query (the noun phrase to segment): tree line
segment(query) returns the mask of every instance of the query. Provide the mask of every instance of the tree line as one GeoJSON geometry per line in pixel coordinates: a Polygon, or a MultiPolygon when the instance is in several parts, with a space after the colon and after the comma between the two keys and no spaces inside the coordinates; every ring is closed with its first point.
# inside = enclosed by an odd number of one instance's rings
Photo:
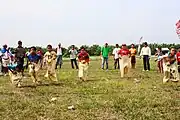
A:
{"type": "MultiPolygon", "coordinates": [[[[101,48],[102,46],[96,44],[94,45],[89,46],[87,45],[83,45],[80,47],[79,48],[77,47],[75,48],[79,51],[82,46],[83,46],[89,54],[91,56],[99,56],[101,52],[101,48]]],[[[152,55],[154,55],[156,51],[156,48],[160,47],[163,48],[169,48],[173,47],[177,49],[180,47],[180,44],[174,44],[176,43],[172,44],[168,44],[162,43],[164,44],[151,43],[150,45],[149,43],[149,47],[151,48],[152,55]]],[[[69,51],[71,48],[71,46],[67,47],[69,48],[65,48],[63,47],[62,49],[63,53],[63,57],[69,57],[69,51]]],[[[111,55],[112,53],[112,52],[115,47],[115,45],[109,45],[110,51],[111,55]]],[[[43,52],[46,52],[46,48],[42,48],[43,52]]],[[[138,49],[138,45],[137,44],[135,45],[136,49],[138,49]]],[[[131,48],[131,45],[127,45],[128,48],[131,48]]],[[[25,49],[28,51],[29,48],[26,47],[25,49]]],[[[41,47],[37,46],[37,50],[38,49],[41,47]]],[[[12,51],[14,51],[14,48],[11,48],[12,51]]],[[[141,49],[143,46],[144,45],[141,45],[141,49]]]]}

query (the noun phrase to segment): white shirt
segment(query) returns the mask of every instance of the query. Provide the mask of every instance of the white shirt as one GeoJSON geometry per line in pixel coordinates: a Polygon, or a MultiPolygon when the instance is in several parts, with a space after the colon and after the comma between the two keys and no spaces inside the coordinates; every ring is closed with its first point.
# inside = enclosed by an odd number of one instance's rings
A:
{"type": "Polygon", "coordinates": [[[57,55],[62,55],[62,48],[59,48],[58,46],[57,51],[57,55]]]}
{"type": "Polygon", "coordinates": [[[118,53],[120,49],[121,48],[114,48],[113,53],[111,54],[113,54],[115,59],[118,59],[119,57],[118,53]]]}
{"type": "Polygon", "coordinates": [[[78,53],[76,49],[73,50],[72,48],[71,50],[69,50],[70,55],[70,59],[76,59],[77,55],[77,53],[78,53]]]}
{"type": "Polygon", "coordinates": [[[147,55],[150,57],[151,55],[151,49],[147,46],[148,47],[143,47],[141,50],[140,56],[147,55]]]}

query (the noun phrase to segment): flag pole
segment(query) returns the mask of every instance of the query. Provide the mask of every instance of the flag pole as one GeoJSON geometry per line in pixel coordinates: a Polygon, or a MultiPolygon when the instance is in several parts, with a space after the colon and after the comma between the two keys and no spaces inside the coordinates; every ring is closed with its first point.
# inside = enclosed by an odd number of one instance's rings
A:
{"type": "Polygon", "coordinates": [[[142,36],[139,40],[138,49],[138,55],[140,55],[140,51],[141,47],[140,49],[141,45],[141,41],[143,38],[142,36]]]}

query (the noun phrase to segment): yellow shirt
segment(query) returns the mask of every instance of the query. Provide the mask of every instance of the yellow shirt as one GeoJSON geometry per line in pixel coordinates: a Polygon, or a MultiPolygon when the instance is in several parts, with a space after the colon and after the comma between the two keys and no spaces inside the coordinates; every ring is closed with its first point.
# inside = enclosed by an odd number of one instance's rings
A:
{"type": "Polygon", "coordinates": [[[132,49],[129,49],[131,56],[135,56],[137,52],[135,48],[130,48],[132,49]]]}

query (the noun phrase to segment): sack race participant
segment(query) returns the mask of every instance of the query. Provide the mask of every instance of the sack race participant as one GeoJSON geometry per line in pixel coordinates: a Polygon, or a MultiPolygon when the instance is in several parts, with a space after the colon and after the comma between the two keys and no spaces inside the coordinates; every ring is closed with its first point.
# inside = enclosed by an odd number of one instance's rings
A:
{"type": "Polygon", "coordinates": [[[18,46],[15,50],[15,58],[17,62],[17,67],[19,71],[20,72],[21,72],[24,77],[24,60],[26,53],[25,48],[22,47],[22,42],[20,41],[18,41],[18,46]]]}
{"type": "Polygon", "coordinates": [[[6,76],[8,72],[8,66],[6,65],[10,64],[11,54],[9,49],[7,49],[7,45],[4,45],[2,50],[1,50],[2,64],[2,71],[4,74],[6,76]]]}
{"type": "Polygon", "coordinates": [[[122,44],[122,48],[119,52],[118,55],[119,53],[120,61],[120,67],[121,77],[124,77],[124,74],[127,74],[129,70],[130,66],[130,53],[126,46],[126,44],[122,44]]]}
{"type": "Polygon", "coordinates": [[[133,43],[131,46],[131,49],[129,49],[131,58],[131,68],[134,69],[135,69],[136,60],[136,56],[137,52],[133,43]]]}
{"type": "Polygon", "coordinates": [[[171,48],[170,53],[167,55],[163,56],[163,61],[164,59],[163,63],[164,62],[163,66],[164,70],[164,74],[163,83],[165,83],[169,81],[169,80],[173,81],[177,81],[179,80],[179,76],[176,63],[175,49],[173,48],[171,48]]]}
{"type": "Polygon", "coordinates": [[[38,82],[37,76],[39,75],[37,75],[40,68],[41,67],[40,62],[41,56],[36,53],[36,47],[31,47],[30,53],[27,57],[29,70],[29,75],[30,73],[31,78],[35,84],[36,83],[38,82]]]}
{"type": "Polygon", "coordinates": [[[9,75],[11,83],[16,85],[17,87],[21,87],[21,84],[23,77],[17,66],[17,62],[15,60],[15,56],[12,55],[11,57],[10,64],[6,65],[8,66],[9,75]]]}
{"type": "Polygon", "coordinates": [[[80,53],[78,54],[79,66],[79,70],[78,75],[80,79],[84,81],[88,79],[87,78],[88,73],[87,73],[89,65],[89,55],[82,46],[80,53]]]}
{"type": "Polygon", "coordinates": [[[51,79],[49,80],[57,81],[57,77],[55,69],[56,67],[56,60],[57,56],[55,50],[54,52],[51,45],[48,45],[47,47],[47,51],[44,56],[47,68],[46,67],[47,71],[45,77],[51,79]]]}

